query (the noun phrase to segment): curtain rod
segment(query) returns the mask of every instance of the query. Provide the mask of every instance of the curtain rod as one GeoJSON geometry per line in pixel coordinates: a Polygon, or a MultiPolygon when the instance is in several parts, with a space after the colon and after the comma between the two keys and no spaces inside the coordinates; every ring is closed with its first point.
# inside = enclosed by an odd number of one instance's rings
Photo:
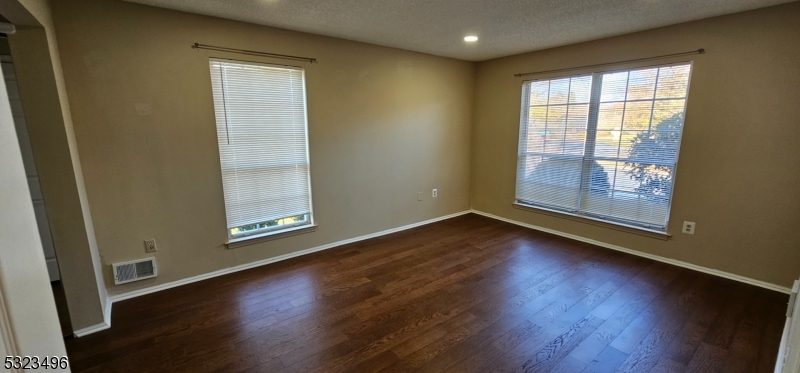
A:
{"type": "Polygon", "coordinates": [[[513,74],[517,77],[550,73],[561,72],[594,67],[600,67],[625,63],[638,62],[673,57],[698,54],[705,54],[705,49],[701,48],[693,51],[670,54],[636,59],[589,65],[559,69],[513,74]]]}
{"type": "Polygon", "coordinates": [[[304,57],[278,54],[263,52],[239,49],[206,45],[198,43],[194,43],[191,47],[194,49],[202,49],[218,51],[235,53],[242,54],[265,57],[269,57],[283,59],[293,60],[306,61],[313,64],[317,62],[317,58],[304,57]]]}

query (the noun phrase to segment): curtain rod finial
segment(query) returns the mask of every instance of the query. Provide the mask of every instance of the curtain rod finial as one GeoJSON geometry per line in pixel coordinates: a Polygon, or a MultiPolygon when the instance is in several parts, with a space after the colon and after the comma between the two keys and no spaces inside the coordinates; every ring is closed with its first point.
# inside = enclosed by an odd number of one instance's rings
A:
{"type": "Polygon", "coordinates": [[[705,50],[704,48],[700,48],[699,50],[698,48],[698,53],[701,54],[705,54],[705,50]]]}

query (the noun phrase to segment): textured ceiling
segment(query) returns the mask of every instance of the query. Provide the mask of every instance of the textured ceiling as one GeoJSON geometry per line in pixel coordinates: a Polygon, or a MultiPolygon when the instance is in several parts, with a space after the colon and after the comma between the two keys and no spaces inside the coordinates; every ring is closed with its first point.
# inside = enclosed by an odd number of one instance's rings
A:
{"type": "Polygon", "coordinates": [[[132,2],[347,39],[467,60],[477,61],[585,41],[788,2],[784,0],[228,0],[227,0],[126,0],[132,2]],[[462,38],[467,35],[477,35],[481,39],[475,43],[465,43],[462,38]]]}

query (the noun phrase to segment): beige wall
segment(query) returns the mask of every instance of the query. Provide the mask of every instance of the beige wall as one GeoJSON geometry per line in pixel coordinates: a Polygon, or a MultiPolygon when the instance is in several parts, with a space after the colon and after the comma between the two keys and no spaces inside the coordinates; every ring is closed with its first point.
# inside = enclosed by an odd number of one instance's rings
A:
{"type": "Polygon", "coordinates": [[[474,64],[400,50],[115,1],[61,0],[54,2],[54,18],[90,206],[109,292],[116,294],[392,228],[469,209],[469,183],[474,64]],[[209,56],[282,64],[287,61],[190,49],[193,42],[318,58],[319,64],[292,63],[306,68],[313,203],[318,231],[231,250],[225,249],[226,224],[208,65],[209,56]],[[159,278],[114,287],[110,272],[110,263],[146,257],[142,240],[156,238],[159,278]],[[439,188],[439,198],[430,198],[431,188],[439,188]],[[416,192],[423,192],[424,200],[417,203],[416,192]]]}
{"type": "Polygon", "coordinates": [[[800,2],[788,4],[537,52],[482,62],[477,66],[472,162],[472,208],[507,218],[636,250],[786,286],[800,274],[800,121],[800,2]],[[669,227],[672,239],[663,241],[561,218],[512,208],[515,190],[515,173],[522,78],[513,77],[514,73],[562,68],[693,50],[706,47],[707,54],[693,57],[694,65],[669,227]],[[697,222],[696,235],[680,234],[682,221],[697,222]]]}
{"type": "Polygon", "coordinates": [[[15,66],[23,108],[26,115],[28,128],[49,220],[56,253],[67,299],[72,326],[77,330],[103,323],[107,296],[102,279],[99,255],[95,241],[69,109],[69,104],[64,84],[56,38],[48,0],[4,0],[0,9],[8,19],[19,26],[17,32],[9,37],[9,43],[15,66]]]}
{"type": "Polygon", "coordinates": [[[800,166],[798,88],[800,84],[800,52],[795,44],[800,38],[800,3],[795,3],[474,64],[388,48],[115,1],[61,0],[54,1],[55,22],[78,146],[107,286],[114,295],[465,210],[469,207],[520,221],[788,287],[800,268],[800,230],[795,228],[800,222],[800,166]],[[551,69],[685,51],[704,47],[709,53],[696,57],[669,231],[675,236],[665,241],[513,208],[521,80],[512,73],[551,69]],[[273,63],[286,61],[190,49],[193,42],[316,57],[320,64],[293,63],[306,67],[314,205],[318,231],[232,250],[225,249],[225,217],[207,62],[209,56],[273,63]],[[109,264],[148,256],[141,242],[149,237],[158,240],[159,278],[114,287],[109,264]],[[679,234],[681,221],[696,221],[697,233],[692,236],[679,234]],[[428,197],[435,186],[441,192],[438,199],[428,197]],[[416,192],[423,191],[424,201],[416,202],[416,192]]]}

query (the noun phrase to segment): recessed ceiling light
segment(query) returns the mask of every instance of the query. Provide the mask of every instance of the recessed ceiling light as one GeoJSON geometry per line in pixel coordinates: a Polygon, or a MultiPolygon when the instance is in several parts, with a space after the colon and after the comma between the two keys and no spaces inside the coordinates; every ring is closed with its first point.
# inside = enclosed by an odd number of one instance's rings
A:
{"type": "Polygon", "coordinates": [[[464,41],[469,42],[474,42],[478,40],[478,37],[476,36],[466,36],[465,38],[464,36],[464,41]]]}

